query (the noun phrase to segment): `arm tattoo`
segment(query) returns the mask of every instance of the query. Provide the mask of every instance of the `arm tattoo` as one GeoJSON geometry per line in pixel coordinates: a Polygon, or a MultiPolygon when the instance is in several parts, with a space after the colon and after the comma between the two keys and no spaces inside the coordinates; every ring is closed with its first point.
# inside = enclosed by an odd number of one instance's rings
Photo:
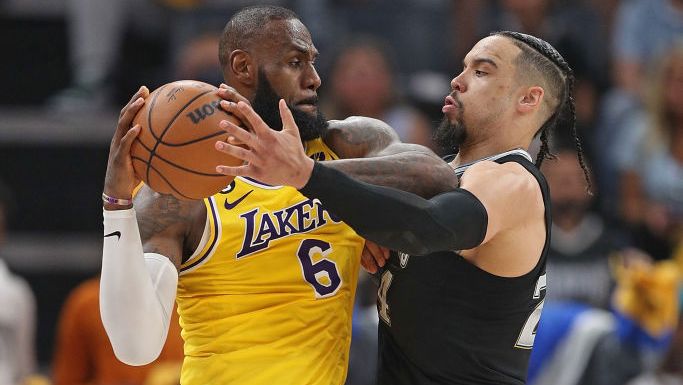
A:
{"type": "Polygon", "coordinates": [[[372,184],[395,188],[401,190],[411,192],[426,198],[429,198],[443,192],[452,190],[458,186],[459,181],[453,170],[436,155],[418,150],[399,151],[398,153],[363,159],[347,159],[330,162],[324,162],[326,166],[336,169],[362,181],[372,184]]]}
{"type": "Polygon", "coordinates": [[[348,129],[341,131],[340,139],[355,152],[359,152],[363,155],[360,157],[367,157],[389,146],[393,138],[378,130],[366,129],[348,129]]]}
{"type": "Polygon", "coordinates": [[[401,143],[393,129],[385,123],[375,119],[355,117],[331,124],[326,141],[343,160],[332,162],[325,162],[327,166],[337,169],[365,182],[411,192],[424,197],[429,198],[442,192],[451,190],[458,186],[458,179],[450,167],[428,148],[418,145],[401,143]]]}
{"type": "Polygon", "coordinates": [[[175,198],[169,195],[159,195],[155,194],[156,196],[149,195],[141,199],[140,205],[138,204],[136,209],[140,214],[138,217],[138,223],[143,243],[156,235],[167,231],[171,228],[187,220],[188,216],[187,210],[183,210],[182,204],[175,198]]]}
{"type": "Polygon", "coordinates": [[[383,122],[375,119],[360,117],[354,117],[341,121],[335,121],[331,126],[325,141],[332,146],[334,151],[343,158],[360,158],[374,156],[381,151],[389,146],[393,143],[400,143],[398,136],[389,125],[383,122]]]}
{"type": "Polygon", "coordinates": [[[183,255],[187,254],[187,250],[192,247],[188,242],[188,238],[193,225],[193,220],[196,216],[198,207],[204,204],[200,201],[180,201],[172,196],[157,194],[145,187],[135,198],[135,203],[139,229],[145,252],[152,252],[161,254],[170,258],[179,267],[183,255]]]}

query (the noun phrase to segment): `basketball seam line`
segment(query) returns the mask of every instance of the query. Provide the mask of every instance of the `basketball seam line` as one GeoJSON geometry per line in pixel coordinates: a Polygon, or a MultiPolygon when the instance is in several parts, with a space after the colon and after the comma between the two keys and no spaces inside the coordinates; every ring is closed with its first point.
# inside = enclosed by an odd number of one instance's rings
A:
{"type": "Polygon", "coordinates": [[[226,132],[221,130],[207,135],[203,137],[180,143],[175,143],[165,142],[162,140],[159,141],[160,144],[171,147],[178,147],[196,143],[201,141],[225,134],[226,132]]]}
{"type": "MultiPolygon", "coordinates": [[[[165,87],[164,85],[155,96],[148,111],[148,125],[153,137],[157,140],[150,153],[149,161],[146,172],[148,182],[150,179],[150,168],[152,168],[152,159],[156,156],[163,160],[164,159],[156,154],[156,150],[163,139],[164,136],[181,113],[192,103],[199,98],[213,91],[212,89],[199,94],[192,98],[184,105],[178,111],[169,122],[158,138],[154,134],[151,123],[151,113],[158,97],[162,92],[165,87]]],[[[186,196],[178,191],[157,169],[154,169],[174,191],[178,192],[182,196],[186,196]]],[[[176,165],[176,167],[183,168],[176,165]]]]}
{"type": "Polygon", "coordinates": [[[175,192],[184,197],[188,199],[194,199],[182,193],[172,185],[168,179],[153,166],[150,164],[148,164],[148,171],[150,168],[154,171],[168,184],[168,186],[172,188],[175,192]]]}
{"type": "MultiPolygon", "coordinates": [[[[207,173],[190,169],[183,166],[177,164],[157,154],[156,157],[168,164],[176,168],[190,173],[204,176],[215,177],[223,177],[226,175],[218,173],[207,173]]],[[[151,167],[151,163],[146,162],[142,159],[138,157],[133,157],[131,158],[138,159],[149,166],[147,167],[151,167]]],[[[158,172],[157,168],[154,170],[158,172]]]]}
{"type": "MultiPolygon", "coordinates": [[[[149,130],[153,138],[158,142],[161,138],[157,138],[153,130],[151,116],[152,111],[156,103],[157,99],[162,92],[166,86],[165,84],[154,97],[150,106],[147,113],[147,117],[149,130]]],[[[148,149],[149,153],[149,157],[147,162],[146,175],[146,180],[150,182],[150,172],[151,162],[154,156],[156,145],[153,149],[148,149]]]]}

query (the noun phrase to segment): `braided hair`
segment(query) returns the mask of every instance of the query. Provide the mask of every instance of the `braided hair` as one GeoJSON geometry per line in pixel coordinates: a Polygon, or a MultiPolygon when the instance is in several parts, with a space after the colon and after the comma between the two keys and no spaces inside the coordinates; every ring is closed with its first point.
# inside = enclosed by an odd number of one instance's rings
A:
{"type": "Polygon", "coordinates": [[[540,133],[541,147],[534,164],[539,168],[545,159],[552,159],[556,156],[550,152],[549,139],[554,128],[567,129],[571,132],[577,152],[579,162],[584,174],[589,191],[591,186],[589,171],[585,162],[582,145],[576,130],[576,122],[575,101],[573,96],[574,80],[573,71],[557,50],[547,42],[531,35],[510,31],[501,31],[490,34],[510,38],[516,46],[522,50],[517,60],[517,62],[539,72],[549,86],[549,93],[550,103],[554,110],[550,117],[544,123],[536,134],[540,133]]]}

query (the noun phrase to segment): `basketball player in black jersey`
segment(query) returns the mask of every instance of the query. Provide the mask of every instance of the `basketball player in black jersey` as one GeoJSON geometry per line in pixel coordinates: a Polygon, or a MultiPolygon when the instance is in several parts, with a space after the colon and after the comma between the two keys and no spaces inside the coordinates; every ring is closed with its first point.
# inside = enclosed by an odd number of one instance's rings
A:
{"type": "Polygon", "coordinates": [[[395,250],[382,273],[378,297],[380,352],[378,379],[380,384],[524,384],[530,352],[543,305],[546,282],[545,268],[551,222],[548,186],[537,166],[549,156],[548,135],[553,128],[574,130],[573,74],[570,68],[557,51],[546,42],[531,36],[513,32],[498,32],[479,41],[464,59],[464,71],[451,81],[452,93],[447,96],[443,108],[445,118],[438,136],[457,145],[460,151],[450,162],[460,180],[460,187],[427,200],[406,192],[364,183],[306,157],[299,144],[298,131],[284,102],[280,103],[284,129],[280,132],[272,131],[244,102],[229,107],[251,125],[252,133],[230,125],[225,129],[238,141],[247,145],[248,149],[218,142],[217,148],[245,160],[247,164],[237,167],[218,167],[225,174],[251,176],[268,183],[292,185],[309,197],[316,198],[364,237],[395,250]],[[535,165],[526,150],[536,135],[540,135],[542,146],[535,165]]]}

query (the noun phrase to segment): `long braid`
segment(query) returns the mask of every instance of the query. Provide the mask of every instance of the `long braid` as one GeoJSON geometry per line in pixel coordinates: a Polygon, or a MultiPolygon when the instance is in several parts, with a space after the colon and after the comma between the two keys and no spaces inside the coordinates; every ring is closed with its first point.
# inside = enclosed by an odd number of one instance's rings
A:
{"type": "Polygon", "coordinates": [[[545,158],[546,159],[552,159],[556,156],[550,152],[549,145],[548,134],[549,136],[549,131],[546,127],[541,130],[540,136],[541,146],[538,153],[535,161],[535,165],[540,168],[545,158]]]}
{"type": "Polygon", "coordinates": [[[511,31],[493,32],[491,35],[501,35],[511,38],[517,42],[518,47],[524,51],[530,49],[551,62],[554,69],[550,69],[542,62],[535,62],[541,72],[547,76],[563,83],[560,87],[561,91],[560,102],[552,116],[543,124],[540,130],[540,136],[541,146],[535,164],[540,167],[544,159],[552,159],[556,156],[550,152],[549,139],[554,127],[558,126],[562,129],[568,128],[574,140],[580,165],[583,171],[589,193],[592,186],[590,179],[590,172],[586,164],[580,139],[577,133],[576,122],[575,101],[573,96],[574,82],[574,72],[558,51],[545,41],[530,35],[511,31]]]}
{"type": "Polygon", "coordinates": [[[592,195],[592,185],[590,175],[590,171],[586,163],[582,144],[577,132],[575,105],[575,101],[573,96],[574,82],[574,76],[573,75],[567,79],[568,93],[568,98],[567,96],[570,121],[571,132],[577,152],[578,161],[584,173],[584,177],[586,181],[588,193],[592,195]]]}

